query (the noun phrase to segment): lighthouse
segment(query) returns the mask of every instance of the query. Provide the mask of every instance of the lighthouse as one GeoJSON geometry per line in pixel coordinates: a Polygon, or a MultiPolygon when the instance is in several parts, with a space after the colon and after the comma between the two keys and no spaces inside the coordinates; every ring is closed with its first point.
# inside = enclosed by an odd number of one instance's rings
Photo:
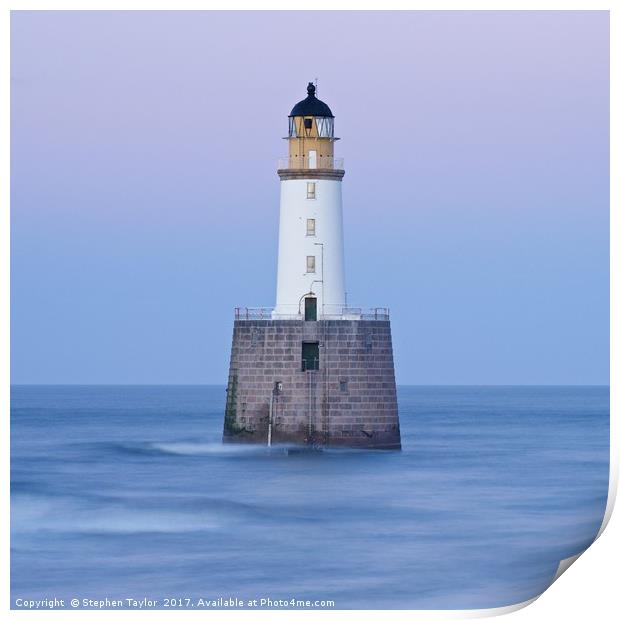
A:
{"type": "Polygon", "coordinates": [[[324,320],[329,316],[340,316],[345,306],[345,287],[342,200],[342,179],[344,175],[342,160],[334,159],[334,117],[329,107],[317,98],[315,86],[311,82],[307,88],[308,96],[294,106],[289,116],[288,131],[288,157],[279,162],[280,190],[280,216],[276,306],[273,318],[295,318],[303,312],[305,318],[324,320]]]}
{"type": "Polygon", "coordinates": [[[279,444],[367,448],[400,449],[400,435],[389,310],[383,306],[366,309],[348,305],[345,286],[342,184],[345,171],[343,160],[335,157],[335,119],[329,106],[317,98],[315,84],[308,83],[306,97],[293,107],[288,117],[287,156],[279,160],[277,171],[280,181],[280,201],[276,300],[273,308],[237,307],[235,314],[224,420],[223,440],[230,443],[279,444]]]}

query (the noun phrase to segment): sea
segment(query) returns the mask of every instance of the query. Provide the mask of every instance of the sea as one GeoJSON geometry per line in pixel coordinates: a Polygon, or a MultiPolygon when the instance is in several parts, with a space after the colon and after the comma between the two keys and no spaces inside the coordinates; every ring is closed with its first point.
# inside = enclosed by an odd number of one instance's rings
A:
{"type": "Polygon", "coordinates": [[[221,440],[225,401],[225,386],[13,386],[11,411],[11,604],[13,608],[53,599],[84,608],[118,601],[127,610],[139,602],[150,608],[198,609],[203,608],[458,609],[498,607],[518,603],[539,595],[552,583],[559,561],[587,549],[598,534],[607,501],[609,466],[609,387],[441,387],[400,386],[398,392],[403,451],[374,451],[341,449],[291,450],[286,447],[224,445],[221,440]]]}

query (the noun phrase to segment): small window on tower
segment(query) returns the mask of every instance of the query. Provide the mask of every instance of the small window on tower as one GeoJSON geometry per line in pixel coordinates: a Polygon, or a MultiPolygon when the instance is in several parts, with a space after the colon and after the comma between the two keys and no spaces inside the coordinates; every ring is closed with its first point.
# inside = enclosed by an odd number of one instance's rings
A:
{"type": "Polygon", "coordinates": [[[315,273],[315,256],[307,256],[306,259],[306,272],[309,273],[315,273]]]}
{"type": "Polygon", "coordinates": [[[316,197],[316,183],[314,182],[308,182],[307,185],[307,199],[315,199],[316,197]]]}
{"type": "Polygon", "coordinates": [[[306,221],[307,225],[306,230],[306,235],[309,236],[315,236],[316,229],[315,231],[316,226],[315,219],[307,219],[306,221]]]}

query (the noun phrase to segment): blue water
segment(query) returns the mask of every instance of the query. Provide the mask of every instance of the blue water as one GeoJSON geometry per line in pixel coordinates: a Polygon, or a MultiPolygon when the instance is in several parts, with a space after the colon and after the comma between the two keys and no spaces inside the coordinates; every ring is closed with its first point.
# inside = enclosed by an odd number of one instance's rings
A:
{"type": "Polygon", "coordinates": [[[514,604],[541,593],[553,578],[559,561],[588,547],[599,529],[608,495],[609,391],[607,387],[403,387],[398,390],[403,446],[402,452],[334,451],[289,455],[281,448],[223,446],[220,441],[225,397],[224,387],[102,387],[18,387],[12,389],[12,598],[42,599],[46,597],[149,598],[162,602],[165,597],[212,598],[334,600],[336,608],[478,608],[514,604]]]}

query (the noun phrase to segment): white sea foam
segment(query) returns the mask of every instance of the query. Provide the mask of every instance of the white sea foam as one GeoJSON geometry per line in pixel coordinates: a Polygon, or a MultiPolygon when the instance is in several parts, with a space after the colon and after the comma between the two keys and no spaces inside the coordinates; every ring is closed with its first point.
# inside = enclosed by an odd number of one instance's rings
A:
{"type": "Polygon", "coordinates": [[[150,449],[156,451],[170,454],[191,456],[206,455],[227,455],[254,454],[267,451],[266,446],[249,446],[218,443],[180,442],[157,442],[149,444],[150,449]]]}

